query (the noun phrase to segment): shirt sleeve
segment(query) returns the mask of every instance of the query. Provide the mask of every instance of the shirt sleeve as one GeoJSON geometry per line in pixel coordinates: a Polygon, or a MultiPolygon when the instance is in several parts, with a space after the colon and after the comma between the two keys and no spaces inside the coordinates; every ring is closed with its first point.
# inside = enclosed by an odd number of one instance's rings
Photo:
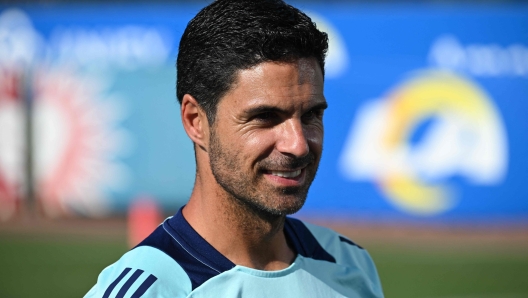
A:
{"type": "Polygon", "coordinates": [[[177,262],[163,252],[155,248],[147,246],[142,246],[129,251],[124,255],[115,263],[104,269],[100,274],[96,283],[84,297],[87,298],[120,298],[125,297],[138,298],[154,298],[169,297],[174,298],[183,297],[187,297],[192,290],[191,282],[186,273],[177,262]]]}
{"type": "Polygon", "coordinates": [[[336,263],[345,266],[352,266],[358,268],[369,282],[369,286],[372,292],[378,293],[379,297],[383,297],[383,292],[380,279],[374,262],[369,254],[366,250],[342,235],[339,234],[330,229],[324,227],[313,225],[308,223],[304,223],[324,249],[336,259],[336,263]]]}

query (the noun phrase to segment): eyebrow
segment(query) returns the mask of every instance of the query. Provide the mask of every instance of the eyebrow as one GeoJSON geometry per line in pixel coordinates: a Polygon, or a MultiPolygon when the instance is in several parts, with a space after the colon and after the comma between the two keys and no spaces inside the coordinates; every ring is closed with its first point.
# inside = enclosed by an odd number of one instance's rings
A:
{"type": "MultiPolygon", "coordinates": [[[[279,113],[286,113],[286,111],[279,108],[275,106],[265,105],[258,105],[260,106],[253,107],[248,109],[244,111],[246,114],[253,115],[264,113],[274,112],[279,113]]],[[[328,106],[327,101],[316,104],[308,109],[306,110],[324,110],[328,108],[328,106]]]]}
{"type": "Polygon", "coordinates": [[[324,102],[319,103],[310,108],[309,110],[313,110],[315,109],[320,110],[324,110],[328,108],[328,104],[325,100],[324,102]]]}
{"type": "Polygon", "coordinates": [[[264,113],[273,112],[277,112],[282,113],[285,111],[274,106],[262,105],[258,105],[260,106],[253,107],[246,110],[244,112],[249,115],[254,115],[264,113]]]}

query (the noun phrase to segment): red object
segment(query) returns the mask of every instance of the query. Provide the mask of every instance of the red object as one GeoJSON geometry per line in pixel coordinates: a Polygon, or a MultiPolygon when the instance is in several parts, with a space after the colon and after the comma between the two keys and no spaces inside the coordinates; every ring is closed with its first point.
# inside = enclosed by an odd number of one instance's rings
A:
{"type": "Polygon", "coordinates": [[[154,231],[162,221],[161,213],[156,203],[152,198],[146,197],[141,197],[130,205],[128,216],[128,243],[131,248],[138,244],[154,231]]]}

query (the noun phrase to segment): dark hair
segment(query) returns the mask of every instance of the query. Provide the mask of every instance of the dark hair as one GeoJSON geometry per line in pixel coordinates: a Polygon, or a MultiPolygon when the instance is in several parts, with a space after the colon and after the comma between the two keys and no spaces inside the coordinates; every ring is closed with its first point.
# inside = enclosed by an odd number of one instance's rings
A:
{"type": "Polygon", "coordinates": [[[293,62],[301,58],[315,58],[324,74],[324,60],[328,45],[327,34],[319,31],[309,17],[299,10],[279,0],[217,0],[203,9],[189,22],[180,42],[177,63],[177,97],[180,105],[185,94],[192,95],[207,115],[208,120],[211,124],[215,121],[216,108],[219,101],[230,88],[236,78],[237,72],[267,61],[293,62]]]}

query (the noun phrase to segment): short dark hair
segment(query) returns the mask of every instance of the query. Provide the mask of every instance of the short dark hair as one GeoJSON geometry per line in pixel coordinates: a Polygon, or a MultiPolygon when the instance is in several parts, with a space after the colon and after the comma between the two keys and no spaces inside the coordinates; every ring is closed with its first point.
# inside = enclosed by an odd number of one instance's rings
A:
{"type": "Polygon", "coordinates": [[[192,95],[207,115],[208,121],[212,124],[215,119],[217,103],[229,90],[234,82],[238,71],[250,68],[263,62],[275,61],[282,62],[293,62],[301,58],[315,58],[324,74],[324,62],[328,44],[327,34],[318,30],[316,26],[306,14],[280,0],[217,0],[203,9],[189,22],[180,42],[177,63],[177,97],[180,105],[185,94],[192,95]]]}

